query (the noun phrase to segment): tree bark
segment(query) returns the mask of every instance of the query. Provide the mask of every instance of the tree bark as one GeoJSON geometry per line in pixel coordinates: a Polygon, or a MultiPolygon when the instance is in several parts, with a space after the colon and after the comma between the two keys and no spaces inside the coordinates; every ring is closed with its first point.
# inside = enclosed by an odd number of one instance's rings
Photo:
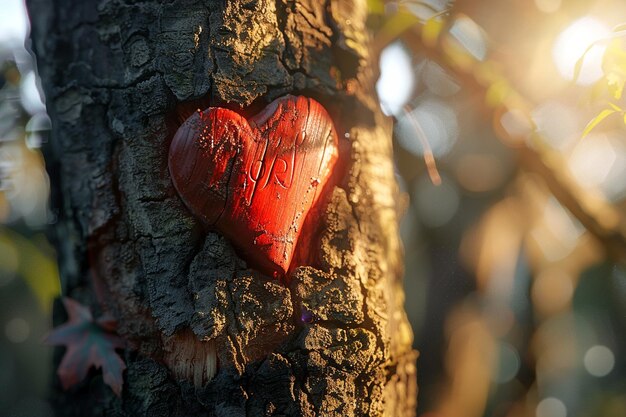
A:
{"type": "MultiPolygon", "coordinates": [[[[54,129],[44,151],[52,188],[52,205],[58,217],[52,233],[58,254],[63,293],[91,307],[95,314],[105,311],[117,317],[119,334],[130,343],[123,356],[127,365],[122,396],[118,399],[94,370],[82,384],[63,392],[55,381],[54,406],[60,416],[167,416],[212,415],[218,416],[263,415],[308,416],[414,416],[417,391],[412,334],[404,312],[401,279],[401,250],[397,230],[397,193],[391,157],[390,122],[380,114],[373,89],[376,66],[369,55],[365,0],[256,0],[226,1],[30,0],[28,5],[32,22],[32,39],[54,129]],[[343,172],[322,210],[309,215],[318,232],[307,242],[299,242],[299,249],[316,255],[310,265],[297,268],[286,284],[252,270],[220,233],[206,229],[189,213],[173,188],[167,168],[168,147],[182,116],[199,107],[220,106],[234,109],[249,117],[283,94],[307,95],[325,105],[341,138],[343,172]]],[[[64,321],[64,311],[55,309],[55,325],[64,321]]]]}

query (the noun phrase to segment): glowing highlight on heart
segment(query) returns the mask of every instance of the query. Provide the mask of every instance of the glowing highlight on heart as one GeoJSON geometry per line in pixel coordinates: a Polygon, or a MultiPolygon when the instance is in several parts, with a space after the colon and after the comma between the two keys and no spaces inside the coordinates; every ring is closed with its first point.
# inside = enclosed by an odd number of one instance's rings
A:
{"type": "Polygon", "coordinates": [[[171,143],[169,154],[169,170],[175,187],[187,207],[206,224],[214,227],[231,240],[250,264],[263,272],[282,276],[288,271],[308,213],[320,199],[324,186],[330,178],[338,158],[338,138],[331,119],[322,105],[310,98],[286,96],[271,103],[261,112],[248,121],[236,112],[215,106],[195,113],[180,126],[171,143]]]}

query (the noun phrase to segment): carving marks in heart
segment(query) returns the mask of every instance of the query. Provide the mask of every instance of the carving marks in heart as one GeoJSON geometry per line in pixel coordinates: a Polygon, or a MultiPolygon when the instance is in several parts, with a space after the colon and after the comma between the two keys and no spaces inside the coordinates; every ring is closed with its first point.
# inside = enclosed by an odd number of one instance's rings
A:
{"type": "Polygon", "coordinates": [[[169,154],[169,167],[174,185],[187,207],[207,224],[215,227],[233,241],[248,261],[263,272],[284,275],[288,270],[307,215],[320,198],[323,187],[329,179],[338,158],[338,139],[330,117],[321,104],[310,98],[287,96],[274,101],[248,122],[240,115],[230,110],[212,107],[195,113],[180,126],[171,144],[169,154]]]}

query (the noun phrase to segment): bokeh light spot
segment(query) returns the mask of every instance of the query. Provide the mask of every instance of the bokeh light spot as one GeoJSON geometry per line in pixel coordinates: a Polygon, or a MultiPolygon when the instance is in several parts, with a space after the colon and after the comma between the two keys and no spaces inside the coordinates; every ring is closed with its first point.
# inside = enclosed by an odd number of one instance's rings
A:
{"type": "Polygon", "coordinates": [[[585,368],[592,376],[601,377],[608,375],[613,370],[615,363],[615,357],[612,351],[608,347],[601,345],[596,345],[592,347],[585,353],[583,361],[585,368]]]}
{"type": "Polygon", "coordinates": [[[583,187],[591,189],[599,188],[605,195],[607,199],[614,201],[621,199],[626,191],[626,183],[624,179],[626,172],[626,147],[621,136],[612,136],[593,133],[583,140],[578,142],[568,160],[568,166],[572,175],[583,187]]]}
{"type": "MultiPolygon", "coordinates": [[[[610,29],[602,22],[592,17],[587,16],[575,21],[568,27],[557,37],[553,50],[553,58],[558,70],[565,79],[573,80],[574,76],[574,70],[577,62],[583,55],[588,47],[592,45],[594,42],[607,37],[610,33],[610,29]]],[[[585,56],[581,71],[578,78],[577,83],[583,85],[589,85],[600,78],[603,72],[601,67],[603,54],[606,47],[601,45],[594,45],[585,56]]]]}
{"type": "Polygon", "coordinates": [[[530,134],[533,128],[530,119],[520,110],[516,109],[512,109],[502,115],[500,122],[505,131],[512,139],[527,138],[530,134]]]}
{"type": "Polygon", "coordinates": [[[548,397],[539,402],[536,409],[536,417],[567,417],[567,409],[564,403],[560,400],[556,398],[552,397],[548,397]]]}
{"type": "Polygon", "coordinates": [[[542,221],[531,230],[530,235],[537,244],[546,260],[551,262],[555,262],[564,258],[572,252],[577,245],[579,237],[583,234],[585,229],[576,218],[572,217],[570,213],[552,196],[547,201],[544,207],[542,221]]]}
{"type": "Polygon", "coordinates": [[[396,115],[402,112],[402,109],[411,97],[414,86],[414,78],[411,57],[400,42],[395,42],[384,49],[381,54],[380,61],[380,77],[376,85],[376,89],[383,112],[388,115],[396,115]]]}
{"type": "Polygon", "coordinates": [[[449,74],[446,70],[432,60],[424,60],[424,61],[421,67],[421,78],[428,90],[434,94],[441,97],[448,97],[460,92],[461,87],[455,78],[449,74]]]}
{"type": "Polygon", "coordinates": [[[46,107],[42,99],[42,95],[37,84],[37,80],[34,71],[31,71],[24,76],[20,87],[20,93],[23,107],[31,114],[41,113],[46,111],[46,107]]]}
{"type": "Polygon", "coordinates": [[[5,328],[5,334],[7,338],[10,342],[17,343],[21,343],[27,340],[30,334],[30,326],[26,320],[22,318],[18,317],[12,319],[6,323],[5,328]]]}
{"type": "Polygon", "coordinates": [[[563,150],[581,137],[579,117],[575,109],[570,106],[554,101],[548,101],[534,109],[531,116],[537,128],[537,132],[542,135],[546,142],[554,149],[563,150]]]}
{"type": "Polygon", "coordinates": [[[415,122],[422,131],[435,157],[440,157],[448,153],[456,142],[459,132],[457,117],[455,111],[442,100],[434,97],[430,97],[423,100],[409,113],[399,117],[396,127],[397,137],[399,144],[408,151],[413,154],[421,157],[424,153],[422,142],[419,137],[420,133],[416,131],[415,122]],[[409,120],[410,116],[414,120],[409,120]]]}
{"type": "Polygon", "coordinates": [[[421,178],[415,187],[413,203],[422,222],[429,227],[439,227],[444,225],[450,221],[457,211],[460,203],[460,196],[457,189],[450,180],[444,178],[441,185],[435,186],[428,178],[421,178]]]}
{"type": "Polygon", "coordinates": [[[23,0],[2,0],[2,5],[0,8],[0,43],[6,43],[21,42],[25,39],[29,29],[29,25],[23,0]]]}
{"type": "Polygon", "coordinates": [[[433,17],[436,13],[441,11],[445,9],[448,5],[448,0],[421,0],[423,1],[411,2],[398,2],[400,3],[416,16],[423,20],[427,20],[433,17]]]}
{"type": "Polygon", "coordinates": [[[494,376],[495,382],[504,383],[511,381],[517,374],[520,368],[521,362],[520,357],[516,349],[511,345],[507,343],[501,343],[499,347],[499,362],[498,371],[494,376]]]}
{"type": "Polygon", "coordinates": [[[481,61],[485,60],[487,53],[487,46],[485,36],[480,26],[476,24],[473,20],[466,16],[458,16],[449,31],[450,35],[457,40],[462,47],[477,60],[481,61]]]}

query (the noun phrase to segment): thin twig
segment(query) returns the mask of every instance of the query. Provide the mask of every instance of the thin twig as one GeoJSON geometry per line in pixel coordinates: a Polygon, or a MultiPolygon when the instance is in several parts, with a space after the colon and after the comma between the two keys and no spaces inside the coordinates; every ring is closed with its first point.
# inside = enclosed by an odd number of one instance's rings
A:
{"type": "MultiPolygon", "coordinates": [[[[573,179],[567,170],[563,156],[549,147],[546,140],[535,131],[527,142],[513,137],[504,129],[499,129],[497,133],[508,143],[515,143],[520,156],[520,161],[523,168],[541,174],[550,190],[560,203],[565,207],[605,246],[607,255],[616,261],[626,264],[626,222],[622,212],[605,199],[599,199],[593,196],[573,179]]],[[[490,82],[476,79],[473,71],[476,66],[459,65],[448,52],[444,43],[446,31],[442,32],[436,44],[421,42],[422,25],[419,24],[402,33],[401,38],[417,53],[425,55],[449,71],[461,81],[464,86],[476,89],[481,95],[486,95],[487,89],[493,85],[495,81],[507,81],[506,77],[499,74],[490,82]]],[[[485,105],[483,110],[489,112],[492,118],[511,110],[521,111],[526,119],[531,121],[530,111],[533,107],[530,101],[511,88],[507,97],[498,107],[490,108],[485,105]]],[[[482,65],[479,61],[474,65],[482,65]]]]}

